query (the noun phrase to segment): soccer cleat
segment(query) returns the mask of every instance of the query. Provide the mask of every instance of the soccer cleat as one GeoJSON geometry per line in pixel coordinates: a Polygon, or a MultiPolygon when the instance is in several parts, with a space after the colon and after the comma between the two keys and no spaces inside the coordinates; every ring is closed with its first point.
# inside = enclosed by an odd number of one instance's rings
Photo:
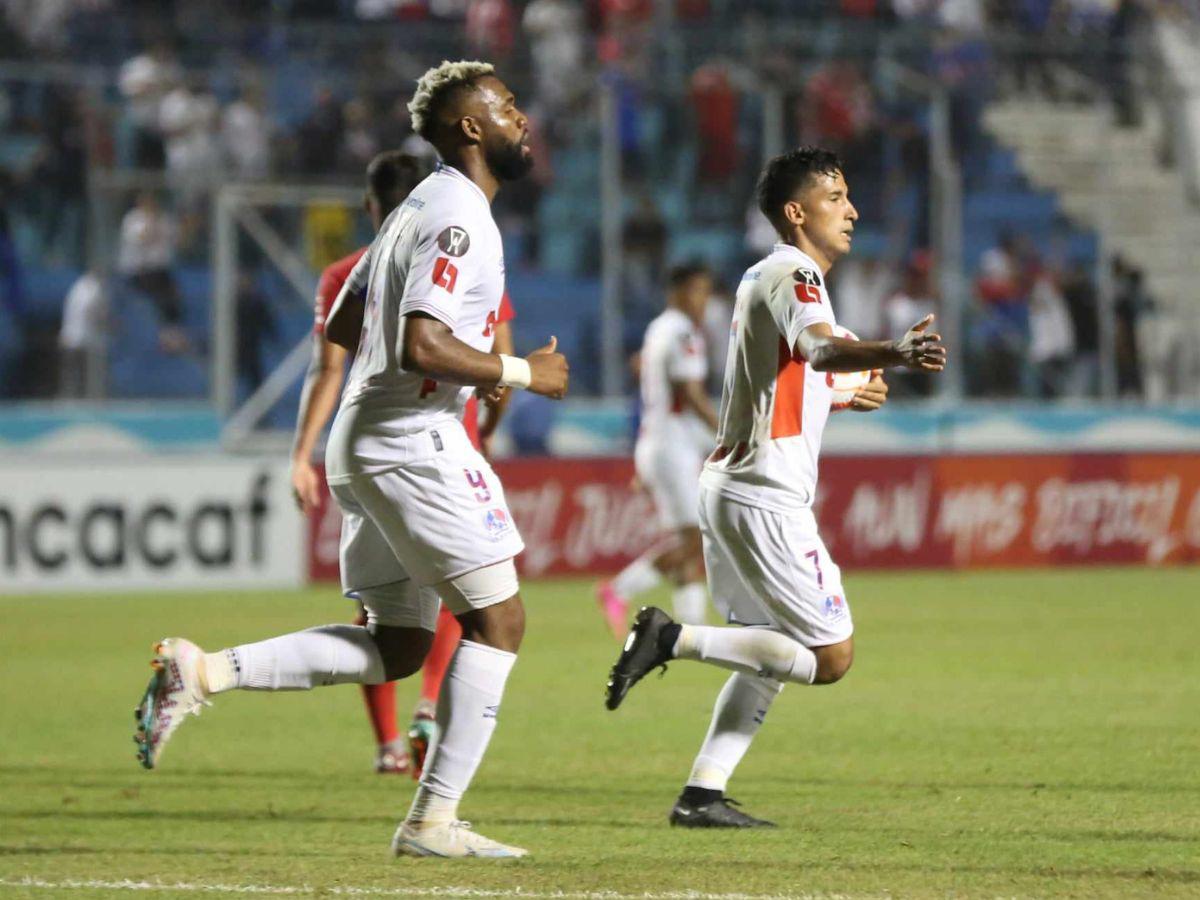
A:
{"type": "Polygon", "coordinates": [[[740,804],[730,798],[722,797],[702,805],[694,805],[679,797],[669,815],[670,825],[688,828],[743,828],[776,827],[775,823],[748,815],[732,807],[740,804]]]}
{"type": "Polygon", "coordinates": [[[470,822],[452,821],[447,823],[416,826],[403,821],[392,839],[392,853],[397,856],[463,858],[468,857],[491,858],[517,858],[526,856],[528,851],[522,848],[506,845],[472,832],[470,822]]]}
{"type": "Polygon", "coordinates": [[[404,774],[410,771],[410,755],[402,749],[390,744],[378,747],[375,762],[375,772],[379,774],[404,774]]]}
{"type": "Polygon", "coordinates": [[[596,601],[614,637],[619,640],[627,629],[628,615],[628,602],[616,591],[611,582],[605,581],[596,586],[596,601]]]}
{"type": "Polygon", "coordinates": [[[661,666],[665,674],[667,662],[671,660],[670,649],[662,647],[661,635],[664,628],[675,624],[671,617],[657,607],[643,607],[636,617],[617,662],[611,670],[606,689],[606,707],[611,710],[617,709],[630,689],[650,671],[661,666]]]}
{"type": "Polygon", "coordinates": [[[138,728],[133,738],[140,748],[137,757],[143,768],[153,769],[161,755],[163,747],[187,715],[199,715],[202,706],[210,705],[201,686],[199,668],[203,660],[203,651],[193,643],[181,638],[166,638],[153,645],[154,659],[150,662],[155,671],[135,712],[138,728]]]}
{"type": "Polygon", "coordinates": [[[414,780],[420,779],[430,749],[436,737],[437,727],[434,720],[420,715],[412,721],[408,733],[409,755],[411,762],[410,770],[414,780]]]}

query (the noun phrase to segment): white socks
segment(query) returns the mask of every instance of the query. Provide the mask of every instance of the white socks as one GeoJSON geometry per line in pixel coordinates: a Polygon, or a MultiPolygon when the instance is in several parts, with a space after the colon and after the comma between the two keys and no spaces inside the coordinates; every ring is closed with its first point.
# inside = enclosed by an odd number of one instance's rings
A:
{"type": "Polygon", "coordinates": [[[517,655],[463,639],[452,659],[440,692],[437,716],[439,738],[429,758],[407,819],[410,824],[443,823],[456,818],[458,801],[469,785],[481,761],[496,726],[496,718],[507,678],[516,660],[517,655]]]}
{"type": "Polygon", "coordinates": [[[647,554],[636,559],[622,570],[611,582],[612,588],[623,598],[628,599],[653,588],[661,582],[661,575],[652,562],[654,556],[647,554]]]}
{"type": "Polygon", "coordinates": [[[780,681],[812,684],[816,674],[817,662],[814,654],[798,642],[776,631],[755,627],[719,627],[682,625],[674,650],[676,658],[700,661],[752,675],[763,675],[780,681]]]}
{"type": "Polygon", "coordinates": [[[737,672],[730,677],[718,697],[709,730],[686,784],[690,786],[723,792],[732,773],[747,751],[771,704],[784,686],[778,681],[737,672]]]}
{"type": "Polygon", "coordinates": [[[256,690],[302,690],[320,686],[347,683],[377,684],[385,681],[383,661],[372,636],[365,627],[346,624],[331,624],[205,655],[209,694],[237,688],[256,690]]]}
{"type": "Polygon", "coordinates": [[[673,605],[673,617],[677,623],[687,625],[703,625],[706,620],[708,597],[707,588],[705,582],[693,582],[676,588],[672,595],[673,605]]]}

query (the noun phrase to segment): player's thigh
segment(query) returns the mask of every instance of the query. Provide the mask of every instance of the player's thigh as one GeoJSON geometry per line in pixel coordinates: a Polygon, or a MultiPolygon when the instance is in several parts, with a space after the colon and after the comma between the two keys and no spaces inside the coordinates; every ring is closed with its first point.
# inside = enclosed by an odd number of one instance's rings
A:
{"type": "Polygon", "coordinates": [[[384,533],[361,505],[355,488],[356,482],[331,485],[331,490],[343,513],[342,531],[339,549],[339,564],[343,591],[346,596],[357,600],[362,605],[368,625],[398,628],[418,628],[434,632],[440,604],[437,592],[431,588],[422,586],[410,577],[384,533]]]}
{"type": "Polygon", "coordinates": [[[808,647],[837,644],[849,638],[853,632],[851,612],[842,583],[840,569],[832,559],[818,532],[815,519],[808,510],[789,515],[726,501],[718,505],[718,526],[730,550],[730,555],[741,579],[778,626],[808,647]]]}
{"type": "Polygon", "coordinates": [[[742,578],[735,544],[736,536],[722,526],[723,515],[720,509],[722,499],[717,492],[700,487],[698,508],[704,563],[711,599],[718,612],[727,622],[751,625],[776,625],[773,616],[742,578]]]}
{"type": "Polygon", "coordinates": [[[472,641],[515,653],[519,647],[524,634],[525,622],[524,608],[519,596],[519,583],[514,561],[510,558],[458,576],[438,585],[437,590],[463,627],[463,639],[472,641]]]}
{"type": "Polygon", "coordinates": [[[509,511],[501,484],[486,460],[472,448],[463,433],[460,441],[444,430],[444,448],[430,458],[355,481],[359,503],[386,538],[404,569],[422,584],[433,585],[514,557],[525,547],[509,511]]]}
{"type": "Polygon", "coordinates": [[[699,478],[704,458],[690,444],[663,442],[640,442],[635,455],[635,462],[639,477],[651,494],[662,526],[666,531],[698,526],[699,478]]]}

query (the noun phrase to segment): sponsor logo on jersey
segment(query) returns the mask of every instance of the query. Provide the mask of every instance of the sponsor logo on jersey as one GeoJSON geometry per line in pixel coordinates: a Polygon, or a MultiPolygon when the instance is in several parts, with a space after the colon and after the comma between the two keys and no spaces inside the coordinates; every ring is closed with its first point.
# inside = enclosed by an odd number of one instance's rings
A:
{"type": "Polygon", "coordinates": [[[512,528],[512,524],[507,512],[503,509],[495,508],[487,511],[485,515],[485,528],[490,538],[494,540],[498,540],[512,528]]]}
{"type": "Polygon", "coordinates": [[[452,257],[461,257],[468,252],[470,245],[470,238],[465,229],[457,226],[448,226],[438,236],[437,242],[441,251],[452,257]]]}
{"type": "Polygon", "coordinates": [[[847,607],[842,597],[835,595],[826,596],[823,606],[823,611],[824,617],[828,620],[835,621],[844,618],[847,613],[847,607]]]}

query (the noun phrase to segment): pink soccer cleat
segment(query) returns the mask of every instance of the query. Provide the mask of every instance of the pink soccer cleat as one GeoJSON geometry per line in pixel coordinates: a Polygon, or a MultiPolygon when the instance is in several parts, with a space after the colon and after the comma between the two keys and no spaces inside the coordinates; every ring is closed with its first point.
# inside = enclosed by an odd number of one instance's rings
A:
{"type": "Polygon", "coordinates": [[[597,585],[596,592],[596,601],[614,637],[618,640],[624,640],[628,627],[628,601],[617,592],[610,582],[605,581],[597,585]]]}

